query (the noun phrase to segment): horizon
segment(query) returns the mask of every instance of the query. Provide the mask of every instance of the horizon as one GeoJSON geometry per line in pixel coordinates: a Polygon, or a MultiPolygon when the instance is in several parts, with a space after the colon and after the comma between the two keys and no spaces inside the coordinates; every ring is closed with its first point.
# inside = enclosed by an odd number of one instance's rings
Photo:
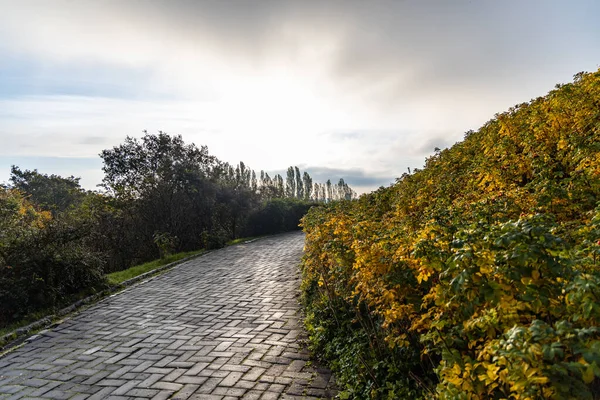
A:
{"type": "Polygon", "coordinates": [[[0,0],[0,50],[4,57],[0,69],[0,182],[8,182],[11,165],[48,174],[80,177],[83,188],[94,190],[103,178],[100,151],[122,144],[126,136],[141,137],[144,130],[182,136],[185,142],[208,146],[209,153],[233,165],[242,161],[254,170],[283,175],[290,164],[308,172],[316,181],[343,179],[360,194],[391,184],[408,169],[421,168],[436,147],[444,149],[463,139],[465,131],[476,130],[491,118],[513,106],[547,94],[556,84],[570,82],[575,73],[599,69],[600,29],[594,16],[600,14],[600,4],[592,1],[469,2],[356,2],[313,4],[293,2],[228,3],[179,1],[73,2],[67,0],[11,2],[0,0]]]}

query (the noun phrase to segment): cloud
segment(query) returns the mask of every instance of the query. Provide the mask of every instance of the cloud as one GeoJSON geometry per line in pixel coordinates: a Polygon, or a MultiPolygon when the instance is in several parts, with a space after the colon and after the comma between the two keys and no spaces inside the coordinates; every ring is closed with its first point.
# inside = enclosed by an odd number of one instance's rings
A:
{"type": "Polygon", "coordinates": [[[208,145],[212,153],[229,162],[244,161],[256,168],[275,170],[287,165],[312,165],[349,172],[357,184],[377,185],[423,163],[424,158],[436,147],[445,147],[463,138],[463,132],[480,126],[497,112],[546,92],[556,83],[568,81],[576,71],[597,69],[600,49],[599,2],[581,0],[575,5],[549,0],[492,2],[458,1],[303,2],[291,1],[146,1],[0,0],[0,49],[4,59],[0,71],[0,139],[3,144],[0,155],[93,157],[105,147],[119,144],[126,135],[140,136],[143,129],[183,134],[185,141],[208,145]]]}
{"type": "Polygon", "coordinates": [[[107,138],[104,136],[86,136],[88,137],[84,137],[79,140],[79,143],[85,145],[103,145],[107,144],[107,138]]]}
{"type": "Polygon", "coordinates": [[[369,171],[359,168],[344,169],[314,166],[301,167],[308,172],[315,182],[324,182],[329,179],[335,184],[341,179],[342,179],[351,186],[360,188],[367,187],[387,186],[395,181],[395,177],[389,176],[379,176],[375,175],[369,171]]]}
{"type": "MultiPolygon", "coordinates": [[[[598,49],[599,44],[568,23],[583,25],[593,23],[591,16],[600,6],[590,1],[580,2],[580,7],[566,7],[559,2],[535,0],[524,2],[431,1],[426,3],[406,1],[359,2],[329,3],[278,1],[250,2],[142,1],[56,1],[7,2],[0,17],[0,31],[7,40],[1,41],[0,46],[12,53],[40,57],[45,63],[64,66],[81,65],[129,69],[147,75],[147,84],[176,90],[188,96],[198,92],[198,88],[209,91],[213,79],[234,76],[250,78],[277,70],[313,81],[323,96],[346,94],[338,101],[370,103],[387,110],[431,96],[433,91],[447,95],[457,90],[502,90],[505,83],[526,76],[533,79],[536,89],[547,87],[545,82],[541,86],[529,71],[546,68],[548,62],[553,62],[554,77],[563,80],[573,74],[567,57],[555,58],[552,54],[572,55],[592,67],[598,64],[594,56],[577,50],[579,42],[587,38],[589,45],[598,49]]],[[[597,38],[600,30],[592,27],[597,38]]]]}
{"type": "Polygon", "coordinates": [[[419,154],[431,154],[436,148],[441,150],[450,147],[454,144],[448,137],[442,137],[433,137],[428,139],[418,146],[416,150],[419,154]]]}

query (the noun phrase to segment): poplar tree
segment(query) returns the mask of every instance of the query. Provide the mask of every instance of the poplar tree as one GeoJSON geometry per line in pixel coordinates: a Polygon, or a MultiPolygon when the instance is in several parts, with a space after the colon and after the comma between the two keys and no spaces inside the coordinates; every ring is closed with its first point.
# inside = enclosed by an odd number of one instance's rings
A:
{"type": "Polygon", "coordinates": [[[287,171],[286,183],[285,190],[285,197],[289,198],[293,198],[294,197],[296,193],[295,186],[295,174],[294,167],[290,166],[287,171]]]}
{"type": "Polygon", "coordinates": [[[279,198],[283,198],[285,194],[284,183],[282,176],[278,174],[274,177],[275,183],[276,195],[275,197],[279,198]]]}
{"type": "Polygon", "coordinates": [[[320,195],[321,194],[320,189],[320,184],[318,183],[314,183],[313,188],[313,199],[317,202],[319,202],[321,200],[320,195]]]}
{"type": "Polygon", "coordinates": [[[304,197],[304,190],[302,178],[299,168],[296,165],[295,170],[295,176],[296,194],[296,198],[301,199],[305,198],[304,197]]]}
{"type": "Polygon", "coordinates": [[[251,175],[251,188],[254,193],[256,193],[258,189],[258,185],[257,178],[256,174],[254,170],[252,170],[251,175]]]}
{"type": "Polygon", "coordinates": [[[312,183],[312,179],[308,173],[304,171],[303,178],[304,196],[304,200],[310,200],[311,198],[312,191],[313,187],[312,183]]]}

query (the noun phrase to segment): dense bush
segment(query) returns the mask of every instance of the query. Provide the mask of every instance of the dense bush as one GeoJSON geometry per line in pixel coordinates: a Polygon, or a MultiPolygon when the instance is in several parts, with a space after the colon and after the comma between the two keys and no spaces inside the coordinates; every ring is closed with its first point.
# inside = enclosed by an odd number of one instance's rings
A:
{"type": "Polygon", "coordinates": [[[250,214],[246,223],[245,231],[247,236],[257,236],[295,230],[300,230],[300,221],[314,203],[302,200],[281,198],[283,199],[274,199],[267,201],[258,209],[250,214]]]}
{"type": "Polygon", "coordinates": [[[362,197],[357,201],[313,208],[303,220],[306,237],[303,290],[308,314],[307,323],[314,347],[331,359],[345,390],[341,396],[359,398],[405,398],[428,397],[474,399],[590,398],[600,395],[600,271],[598,264],[600,240],[600,72],[576,75],[574,83],[559,86],[549,94],[496,116],[476,132],[468,132],[463,141],[428,158],[424,169],[401,177],[395,185],[362,197]],[[357,354],[360,362],[350,362],[352,354],[357,354]]]}
{"type": "Polygon", "coordinates": [[[16,190],[1,190],[0,198],[0,325],[23,316],[29,312],[53,307],[69,296],[77,293],[83,288],[97,287],[104,283],[101,258],[83,243],[87,234],[86,227],[73,220],[67,221],[55,219],[48,212],[38,211],[16,190]]]}

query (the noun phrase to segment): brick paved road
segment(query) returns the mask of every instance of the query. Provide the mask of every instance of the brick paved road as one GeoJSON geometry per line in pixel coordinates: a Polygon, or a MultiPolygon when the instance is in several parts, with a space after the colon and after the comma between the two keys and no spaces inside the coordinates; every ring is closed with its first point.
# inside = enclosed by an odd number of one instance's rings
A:
{"type": "Polygon", "coordinates": [[[299,319],[298,290],[299,280],[298,267],[304,239],[302,233],[290,233],[220,250],[180,265],[170,272],[104,300],[0,359],[0,399],[27,398],[78,399],[226,399],[329,398],[332,394],[330,387],[331,374],[326,370],[312,367],[306,351],[299,342],[303,335],[299,319]]]}

